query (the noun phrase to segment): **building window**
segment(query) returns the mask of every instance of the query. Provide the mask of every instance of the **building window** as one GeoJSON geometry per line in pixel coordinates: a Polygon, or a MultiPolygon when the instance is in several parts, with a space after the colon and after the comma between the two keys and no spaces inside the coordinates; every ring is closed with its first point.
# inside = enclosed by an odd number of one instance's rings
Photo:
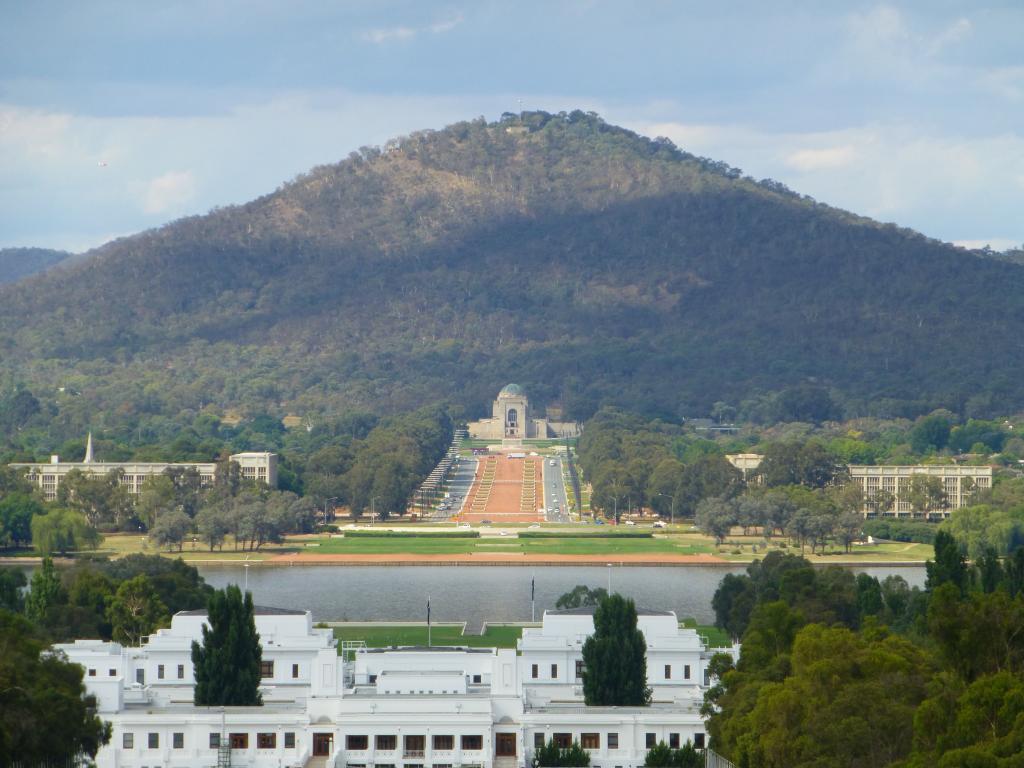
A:
{"type": "Polygon", "coordinates": [[[694,737],[694,747],[698,749],[705,749],[705,733],[696,733],[694,737]]]}
{"type": "Polygon", "coordinates": [[[384,751],[392,751],[396,749],[397,745],[397,737],[394,735],[375,735],[375,746],[377,750],[384,751]]]}
{"type": "Polygon", "coordinates": [[[464,750],[475,751],[482,750],[483,746],[483,739],[482,735],[461,735],[461,749],[464,750]]]}
{"type": "Polygon", "coordinates": [[[248,733],[231,733],[229,736],[229,742],[231,750],[238,749],[248,749],[248,733]]]}
{"type": "Polygon", "coordinates": [[[220,746],[220,733],[209,733],[209,749],[218,749],[220,746]]]}
{"type": "Polygon", "coordinates": [[[664,678],[667,680],[671,679],[671,665],[665,665],[664,668],[664,678]]]}
{"type": "Polygon", "coordinates": [[[165,675],[165,668],[163,664],[159,664],[157,670],[157,675],[158,679],[164,679],[165,675]]]}
{"type": "Polygon", "coordinates": [[[88,676],[93,677],[97,676],[96,675],[96,671],[94,668],[90,668],[89,670],[88,668],[88,676]]]}
{"type": "Polygon", "coordinates": [[[262,679],[273,678],[274,674],[274,661],[261,661],[260,666],[260,674],[262,679]]]}
{"type": "Polygon", "coordinates": [[[403,740],[404,748],[404,756],[409,757],[418,757],[423,755],[425,748],[425,736],[421,735],[406,735],[403,740]]]}
{"type": "Polygon", "coordinates": [[[292,678],[296,680],[299,676],[299,664],[292,664],[292,678]]]}
{"type": "Polygon", "coordinates": [[[680,749],[680,733],[669,733],[669,747],[673,749],[680,749]]]}
{"type": "Polygon", "coordinates": [[[124,732],[122,738],[122,749],[134,749],[134,734],[130,732],[124,732]]]}
{"type": "Polygon", "coordinates": [[[560,748],[570,748],[572,741],[572,733],[555,733],[553,736],[553,740],[556,746],[560,748]]]}
{"type": "Polygon", "coordinates": [[[649,732],[645,734],[645,746],[648,750],[656,746],[656,734],[649,732]]]}
{"type": "Polygon", "coordinates": [[[370,674],[368,677],[368,681],[371,685],[376,683],[377,681],[377,675],[375,674],[370,674]]]}
{"type": "Polygon", "coordinates": [[[284,737],[284,749],[295,749],[295,732],[285,732],[284,737]]]}
{"type": "Polygon", "coordinates": [[[184,732],[174,732],[172,735],[172,747],[175,749],[184,749],[184,732]]]}
{"type": "Polygon", "coordinates": [[[584,668],[584,664],[582,660],[575,660],[575,675],[576,679],[581,679],[583,676],[584,668]]]}
{"type": "Polygon", "coordinates": [[[159,749],[159,733],[154,732],[150,732],[148,735],[148,749],[159,749]]]}
{"type": "Polygon", "coordinates": [[[558,665],[556,664],[552,664],[551,667],[551,678],[553,679],[557,679],[558,675],[558,665]]]}
{"type": "Polygon", "coordinates": [[[276,733],[257,733],[257,748],[262,749],[272,749],[276,748],[276,733]]]}
{"type": "Polygon", "coordinates": [[[184,669],[185,669],[183,664],[179,664],[177,667],[177,675],[178,679],[184,679],[184,669]]]}
{"type": "Polygon", "coordinates": [[[108,669],[108,674],[111,678],[112,677],[116,676],[116,669],[112,668],[108,669]]]}
{"type": "Polygon", "coordinates": [[[544,733],[540,732],[536,732],[534,736],[534,750],[540,750],[545,746],[545,742],[544,733]]]}
{"type": "Polygon", "coordinates": [[[600,733],[582,733],[580,738],[581,746],[585,749],[600,749],[600,733]]]}
{"type": "Polygon", "coordinates": [[[368,735],[346,735],[346,749],[352,751],[363,751],[368,749],[368,735]]]}
{"type": "Polygon", "coordinates": [[[472,683],[476,684],[480,684],[482,681],[482,675],[476,674],[472,676],[472,683]]]}
{"type": "Polygon", "coordinates": [[[145,677],[143,669],[136,669],[136,683],[140,685],[144,684],[145,677]]]}
{"type": "Polygon", "coordinates": [[[434,735],[432,739],[432,748],[435,750],[440,750],[449,751],[454,749],[454,735],[434,735]]]}
{"type": "Polygon", "coordinates": [[[618,749],[619,745],[619,736],[617,732],[607,733],[607,745],[608,749],[618,749]]]}
{"type": "Polygon", "coordinates": [[[533,664],[531,668],[531,677],[536,680],[539,676],[539,669],[537,664],[533,664]]]}
{"type": "Polygon", "coordinates": [[[690,665],[684,665],[684,679],[685,679],[689,680],[691,676],[691,670],[690,665]]]}

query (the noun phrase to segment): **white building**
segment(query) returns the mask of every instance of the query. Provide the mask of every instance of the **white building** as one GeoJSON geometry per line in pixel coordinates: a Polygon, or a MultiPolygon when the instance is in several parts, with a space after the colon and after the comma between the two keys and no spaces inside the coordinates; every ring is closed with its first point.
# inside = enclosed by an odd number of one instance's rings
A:
{"type": "MultiPolygon", "coordinates": [[[[169,470],[197,470],[202,485],[213,485],[217,466],[212,462],[103,462],[94,460],[91,433],[88,438],[85,456],[82,462],[61,462],[59,456],[52,455],[49,463],[11,463],[10,467],[25,471],[28,479],[38,486],[47,502],[56,499],[58,487],[68,473],[75,470],[92,475],[106,476],[115,471],[120,472],[119,483],[134,495],[139,494],[146,479],[164,474],[169,470]]],[[[243,479],[261,483],[271,488],[277,488],[277,455],[269,452],[244,452],[231,455],[229,461],[236,463],[243,479]]]]}
{"type": "Polygon", "coordinates": [[[917,475],[939,478],[946,496],[945,507],[925,511],[924,517],[941,519],[948,517],[951,511],[969,505],[971,497],[974,493],[992,488],[993,470],[991,466],[943,465],[893,465],[887,466],[849,465],[850,480],[860,485],[865,501],[863,512],[864,516],[901,517],[912,517],[914,512],[907,497],[911,479],[917,475]],[[882,508],[876,499],[882,491],[892,503],[882,508]]]}
{"type": "Polygon", "coordinates": [[[662,740],[676,747],[688,741],[704,747],[704,724],[698,711],[708,682],[706,669],[710,653],[694,630],[680,628],[674,613],[639,611],[639,625],[647,641],[648,682],[654,693],[651,707],[585,707],[582,692],[582,644],[593,629],[592,609],[546,612],[541,628],[524,630],[519,649],[448,647],[353,648],[340,655],[330,629],[314,629],[309,611],[256,608],[256,624],[263,648],[263,707],[194,707],[191,641],[200,640],[205,611],[182,612],[137,649],[94,640],[55,646],[84,668],[86,687],[97,699],[100,716],[113,724],[112,741],[97,755],[98,768],[177,768],[226,765],[259,768],[322,766],[357,768],[521,768],[529,763],[535,749],[549,739],[569,745],[574,739],[590,752],[595,768],[634,768],[643,764],[647,749],[662,740]]]}

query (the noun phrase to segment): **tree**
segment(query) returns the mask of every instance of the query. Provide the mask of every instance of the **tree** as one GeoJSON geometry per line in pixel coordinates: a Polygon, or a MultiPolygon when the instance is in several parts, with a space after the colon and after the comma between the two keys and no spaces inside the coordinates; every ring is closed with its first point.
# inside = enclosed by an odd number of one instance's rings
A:
{"type": "Polygon", "coordinates": [[[701,501],[697,506],[695,522],[699,529],[715,538],[716,545],[720,545],[729,534],[736,519],[736,508],[730,501],[720,498],[711,498],[701,501]]]}
{"type": "Polygon", "coordinates": [[[24,609],[24,598],[21,591],[27,585],[27,579],[24,572],[18,568],[10,567],[1,567],[0,572],[0,609],[7,610],[12,612],[19,613],[24,609]]]}
{"type": "Polygon", "coordinates": [[[903,495],[904,499],[908,502],[915,513],[921,515],[932,512],[940,511],[946,508],[948,500],[942,481],[939,477],[922,474],[914,474],[910,478],[903,495]]]}
{"type": "Polygon", "coordinates": [[[82,667],[68,662],[62,655],[50,652],[47,642],[38,635],[38,630],[24,618],[0,609],[0,746],[0,764],[9,765],[12,758],[18,759],[16,765],[64,765],[81,752],[94,758],[100,747],[110,740],[110,726],[95,715],[96,701],[85,693],[82,667]]]}
{"type": "Polygon", "coordinates": [[[136,501],[136,511],[140,520],[151,530],[161,518],[177,509],[174,482],[172,478],[166,475],[148,477],[144,482],[136,501]]]}
{"type": "Polygon", "coordinates": [[[647,706],[650,702],[651,692],[647,684],[646,659],[646,642],[642,633],[637,627],[637,615],[634,601],[615,594],[602,601],[594,612],[594,632],[586,641],[583,648],[584,671],[583,676],[585,702],[589,706],[647,706]]]}
{"type": "Polygon", "coordinates": [[[28,545],[32,539],[31,522],[34,515],[43,513],[43,506],[28,494],[15,492],[0,498],[0,547],[15,546],[13,547],[28,545]]]}
{"type": "Polygon", "coordinates": [[[599,587],[592,589],[584,585],[576,585],[571,591],[560,596],[556,602],[556,609],[570,609],[582,607],[599,605],[601,601],[609,597],[607,592],[603,587],[599,587]]]}
{"type": "Polygon", "coordinates": [[[683,747],[676,749],[671,748],[663,741],[661,741],[648,751],[644,763],[645,768],[704,768],[705,763],[703,755],[688,740],[683,747]]]}
{"type": "Polygon", "coordinates": [[[222,548],[224,540],[231,529],[231,523],[225,502],[211,503],[202,508],[196,516],[197,529],[201,539],[208,545],[211,552],[217,547],[222,548]]]}
{"type": "Polygon", "coordinates": [[[945,416],[938,413],[919,418],[910,433],[910,442],[912,450],[918,454],[924,454],[944,448],[949,438],[951,429],[951,421],[945,416]]]}
{"type": "Polygon", "coordinates": [[[968,583],[969,572],[960,545],[952,535],[941,529],[936,535],[933,546],[936,559],[926,562],[926,569],[927,574],[926,587],[927,591],[933,591],[943,584],[950,583],[956,587],[961,594],[965,593],[968,583]]]}
{"type": "Polygon", "coordinates": [[[95,548],[99,545],[101,538],[97,530],[89,524],[84,516],[73,510],[62,508],[52,508],[45,514],[35,515],[31,520],[32,539],[36,550],[45,556],[56,553],[65,554],[69,551],[80,549],[95,548]]]}
{"type": "Polygon", "coordinates": [[[40,568],[33,574],[30,584],[30,590],[25,601],[25,608],[26,616],[31,620],[38,623],[43,621],[49,608],[67,603],[67,594],[55,570],[52,559],[45,557],[40,568]]]}
{"type": "Polygon", "coordinates": [[[168,613],[148,578],[141,574],[121,583],[116,592],[108,609],[108,618],[112,626],[113,640],[133,646],[139,644],[143,636],[151,634],[158,628],[169,621],[168,613]]]}
{"type": "Polygon", "coordinates": [[[804,442],[786,442],[769,444],[765,450],[763,459],[758,469],[758,473],[769,487],[800,485],[810,488],[823,488],[843,478],[847,471],[842,461],[833,452],[817,441],[812,440],[804,442]]]}
{"type": "Polygon", "coordinates": [[[573,740],[569,747],[559,747],[552,738],[533,754],[532,764],[533,768],[585,768],[590,765],[590,754],[582,748],[578,742],[573,740]]]}
{"type": "Polygon", "coordinates": [[[183,541],[190,531],[192,526],[192,519],[180,509],[171,509],[160,516],[150,530],[150,536],[158,546],[177,546],[179,553],[182,549],[183,541]]]}
{"type": "Polygon", "coordinates": [[[208,625],[203,626],[203,643],[192,642],[192,658],[195,674],[194,703],[198,706],[258,706],[263,704],[259,689],[262,652],[255,626],[254,609],[251,593],[246,592],[244,599],[237,585],[230,585],[223,590],[214,592],[208,603],[208,625]]]}

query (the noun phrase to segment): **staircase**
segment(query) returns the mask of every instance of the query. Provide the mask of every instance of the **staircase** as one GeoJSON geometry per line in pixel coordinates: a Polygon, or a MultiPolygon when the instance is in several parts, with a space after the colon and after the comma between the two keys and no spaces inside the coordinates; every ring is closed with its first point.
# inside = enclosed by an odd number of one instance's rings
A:
{"type": "Polygon", "coordinates": [[[482,469],[480,482],[471,504],[470,511],[475,514],[483,514],[486,508],[494,481],[497,464],[497,457],[489,457],[484,460],[482,469]]]}
{"type": "Polygon", "coordinates": [[[522,488],[520,504],[520,512],[526,514],[536,514],[537,507],[536,498],[536,462],[530,460],[526,460],[523,465],[523,471],[522,488]]]}

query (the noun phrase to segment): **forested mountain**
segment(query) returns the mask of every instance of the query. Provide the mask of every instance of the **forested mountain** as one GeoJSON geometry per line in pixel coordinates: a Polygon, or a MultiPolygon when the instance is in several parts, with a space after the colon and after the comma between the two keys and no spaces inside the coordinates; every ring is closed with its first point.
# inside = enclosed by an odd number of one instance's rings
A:
{"type": "Polygon", "coordinates": [[[312,171],[249,204],[220,209],[107,244],[77,263],[0,290],[0,375],[44,398],[65,386],[77,399],[56,398],[62,428],[72,431],[102,415],[107,426],[213,408],[251,414],[406,410],[443,399],[477,413],[511,379],[525,384],[536,403],[560,400],[570,418],[586,418],[602,404],[617,404],[651,416],[705,415],[718,400],[736,406],[763,393],[825,386],[846,414],[913,415],[939,405],[976,416],[1024,406],[1024,266],[975,254],[817,203],[774,182],[746,179],[739,171],[576,112],[567,114],[528,113],[416,133],[312,171]]]}
{"type": "Polygon", "coordinates": [[[64,251],[38,248],[2,248],[0,252],[0,284],[15,282],[23,278],[45,270],[56,264],[68,258],[73,254],[64,251]]]}

